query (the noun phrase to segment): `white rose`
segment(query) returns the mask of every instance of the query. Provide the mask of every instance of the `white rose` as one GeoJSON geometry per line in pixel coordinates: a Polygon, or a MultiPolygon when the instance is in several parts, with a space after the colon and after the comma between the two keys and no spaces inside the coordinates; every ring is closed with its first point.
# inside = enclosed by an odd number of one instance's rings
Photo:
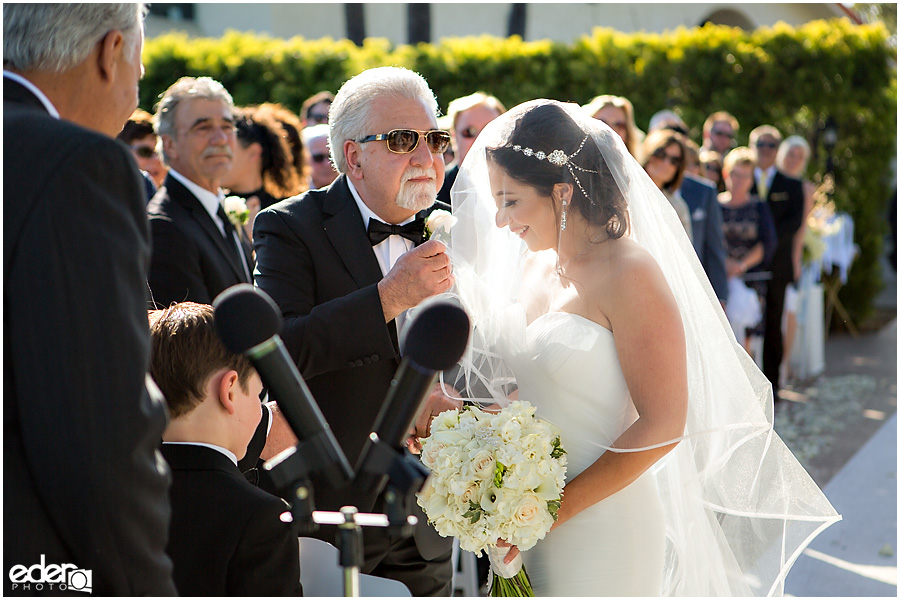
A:
{"type": "Polygon", "coordinates": [[[479,478],[490,480],[492,479],[495,471],[496,462],[492,452],[486,450],[481,450],[471,458],[471,464],[474,475],[479,478]]]}
{"type": "Polygon", "coordinates": [[[545,528],[549,529],[553,522],[552,515],[550,515],[545,501],[532,494],[526,494],[520,498],[512,514],[512,521],[517,527],[527,528],[536,535],[545,528]]]}
{"type": "Polygon", "coordinates": [[[431,429],[432,433],[450,429],[456,426],[459,422],[459,411],[454,409],[445,411],[433,418],[431,429]]]}
{"type": "Polygon", "coordinates": [[[226,213],[233,213],[240,214],[248,210],[244,199],[238,196],[227,196],[223,202],[223,207],[226,213]]]}
{"type": "Polygon", "coordinates": [[[425,226],[431,236],[439,231],[443,231],[449,233],[451,228],[457,223],[458,219],[446,210],[433,210],[426,220],[425,226]]]}
{"type": "Polygon", "coordinates": [[[466,433],[453,429],[449,429],[436,432],[432,431],[431,440],[448,446],[468,443],[469,437],[466,433]]]}
{"type": "Polygon", "coordinates": [[[502,440],[507,443],[511,443],[517,441],[521,435],[521,427],[517,420],[513,419],[510,419],[501,426],[499,430],[499,435],[502,440]]]}
{"type": "Polygon", "coordinates": [[[433,439],[427,438],[423,444],[421,455],[421,460],[424,465],[434,471],[439,455],[447,445],[433,439]]]}

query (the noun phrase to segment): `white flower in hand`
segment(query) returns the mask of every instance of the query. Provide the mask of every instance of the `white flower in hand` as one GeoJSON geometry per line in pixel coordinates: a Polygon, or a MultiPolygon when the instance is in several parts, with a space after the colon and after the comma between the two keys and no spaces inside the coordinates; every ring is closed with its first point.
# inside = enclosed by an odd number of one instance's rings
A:
{"type": "Polygon", "coordinates": [[[451,229],[459,220],[448,211],[439,209],[431,212],[425,221],[426,239],[431,239],[431,237],[442,232],[449,235],[451,229]]]}

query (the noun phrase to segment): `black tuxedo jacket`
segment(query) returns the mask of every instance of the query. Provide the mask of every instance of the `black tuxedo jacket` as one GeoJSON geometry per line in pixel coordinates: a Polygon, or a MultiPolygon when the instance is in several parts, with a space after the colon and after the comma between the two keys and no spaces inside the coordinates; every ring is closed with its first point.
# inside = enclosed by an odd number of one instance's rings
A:
{"type": "MultiPolygon", "coordinates": [[[[255,220],[253,237],[257,260],[256,282],[281,308],[285,321],[281,336],[351,464],[355,464],[400,363],[396,325],[394,320],[386,324],[377,286],[383,276],[367,235],[361,214],[342,174],[329,187],[283,201],[259,213],[255,220]]],[[[329,489],[323,481],[313,478],[317,508],[338,511],[342,505],[354,505],[364,512],[372,510],[376,497],[348,486],[340,490],[329,489]]],[[[420,525],[416,531],[417,546],[425,558],[431,559],[448,551],[452,540],[439,537],[419,512],[420,525]]],[[[437,203],[434,208],[450,208],[437,203]]]]}
{"type": "Polygon", "coordinates": [[[280,516],[290,508],[284,501],[248,483],[236,465],[222,453],[207,447],[176,444],[162,444],[162,453],[172,470],[173,480],[171,491],[172,518],[167,550],[173,561],[175,584],[181,596],[296,596],[301,594],[298,536],[291,523],[282,522],[280,516]]]}
{"type": "Polygon", "coordinates": [[[166,423],[165,405],[154,384],[150,394],[145,381],[150,351],[146,306],[146,275],[150,252],[143,186],[135,161],[123,144],[93,131],[51,117],[33,94],[17,83],[4,79],[3,132],[4,162],[4,305],[4,436],[4,591],[14,594],[8,574],[13,565],[52,564],[69,563],[92,572],[94,595],[174,595],[171,562],[164,552],[170,512],[167,497],[169,473],[156,448],[166,423]]]}
{"type": "MultiPolygon", "coordinates": [[[[224,236],[202,204],[184,185],[169,175],[147,207],[153,248],[149,277],[149,283],[156,306],[163,307],[175,302],[190,301],[209,305],[221,291],[240,283],[250,283],[238,257],[228,250],[224,236]]],[[[251,274],[253,266],[249,245],[241,243],[251,274]]]]}
{"type": "Polygon", "coordinates": [[[725,260],[726,256],[722,226],[723,219],[721,206],[718,201],[718,195],[714,184],[710,181],[685,172],[681,190],[682,197],[690,210],[692,229],[692,242],[706,274],[719,300],[728,301],[728,287],[725,260]]]}
{"type": "MultiPolygon", "coordinates": [[[[779,282],[791,282],[793,278],[792,251],[793,247],[793,237],[802,224],[803,214],[804,195],[801,181],[777,171],[766,196],[763,200],[767,202],[771,212],[776,232],[776,245],[770,265],[773,281],[779,282]]],[[[757,194],[757,185],[755,181],[750,194],[757,194]]]]}

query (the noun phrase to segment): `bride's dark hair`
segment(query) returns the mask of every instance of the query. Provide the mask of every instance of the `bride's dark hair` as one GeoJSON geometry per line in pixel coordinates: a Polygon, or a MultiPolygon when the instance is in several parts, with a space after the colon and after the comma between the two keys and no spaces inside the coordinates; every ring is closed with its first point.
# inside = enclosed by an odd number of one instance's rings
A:
{"type": "MultiPolygon", "coordinates": [[[[546,104],[535,107],[519,117],[509,138],[503,146],[486,149],[488,159],[504,169],[510,177],[534,188],[542,195],[550,197],[555,184],[564,183],[573,185],[572,205],[589,223],[605,226],[610,238],[619,238],[628,231],[628,217],[625,199],[591,135],[584,132],[561,107],[553,104],[546,104]],[[540,152],[547,156],[559,149],[571,160],[577,183],[567,165],[555,164],[546,158],[540,160],[534,155],[540,152]],[[530,154],[522,151],[526,149],[531,149],[530,154]]],[[[604,134],[617,135],[610,130],[604,134]]]]}

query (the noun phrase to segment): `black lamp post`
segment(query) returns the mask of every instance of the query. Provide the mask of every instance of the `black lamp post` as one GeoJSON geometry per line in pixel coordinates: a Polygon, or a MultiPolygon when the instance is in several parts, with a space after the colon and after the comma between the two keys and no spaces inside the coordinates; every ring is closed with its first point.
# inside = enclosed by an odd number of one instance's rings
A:
{"type": "Polygon", "coordinates": [[[834,167],[833,154],[837,142],[838,136],[837,126],[833,117],[829,116],[826,120],[823,130],[823,145],[826,151],[827,156],[826,173],[833,174],[834,167]]]}

